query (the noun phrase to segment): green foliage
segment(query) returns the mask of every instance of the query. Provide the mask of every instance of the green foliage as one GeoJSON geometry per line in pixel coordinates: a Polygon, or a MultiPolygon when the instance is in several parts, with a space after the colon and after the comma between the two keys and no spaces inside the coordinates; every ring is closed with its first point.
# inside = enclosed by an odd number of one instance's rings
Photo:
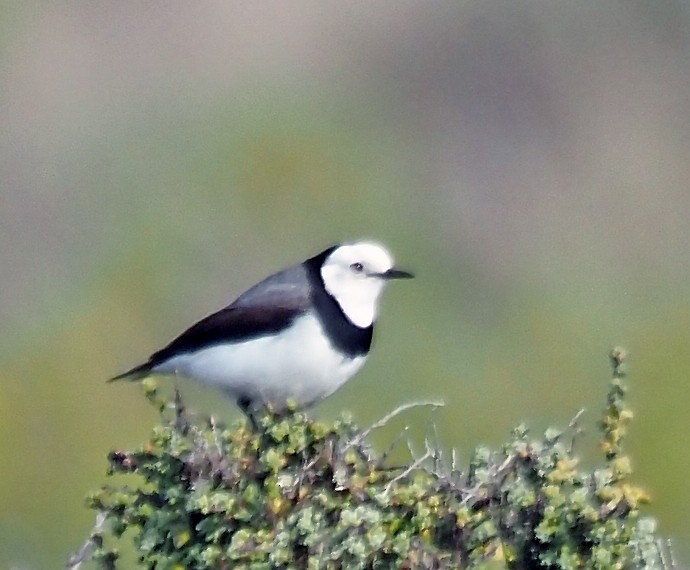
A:
{"type": "Polygon", "coordinates": [[[124,474],[132,483],[106,486],[89,497],[89,506],[99,512],[100,519],[87,547],[72,561],[75,566],[89,555],[103,568],[116,568],[118,553],[108,546],[129,530],[144,568],[341,569],[435,568],[514,569],[660,569],[666,566],[651,520],[640,517],[639,509],[648,497],[632,483],[630,462],[621,449],[626,427],[633,415],[626,406],[622,351],[611,355],[614,371],[601,424],[604,464],[592,471],[581,470],[573,451],[579,413],[566,430],[549,430],[541,437],[531,437],[527,429],[520,426],[500,451],[478,448],[465,470],[446,460],[439,449],[428,443],[426,453],[403,468],[391,468],[366,445],[366,435],[346,419],[330,424],[310,420],[300,412],[282,418],[266,414],[258,418],[258,430],[243,422],[230,429],[211,420],[202,426],[191,421],[178,396],[173,403],[160,397],[154,383],[145,383],[147,397],[161,412],[161,425],[155,427],[149,441],[136,451],[117,451],[109,455],[109,474],[124,474]]]}

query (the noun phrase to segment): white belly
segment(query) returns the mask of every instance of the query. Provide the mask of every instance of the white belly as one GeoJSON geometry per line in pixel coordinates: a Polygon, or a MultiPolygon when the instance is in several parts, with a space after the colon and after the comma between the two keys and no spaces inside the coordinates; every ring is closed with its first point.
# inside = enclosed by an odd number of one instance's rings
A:
{"type": "Polygon", "coordinates": [[[234,398],[247,398],[252,401],[252,408],[269,403],[276,410],[284,409],[287,399],[294,399],[298,406],[307,406],[328,396],[350,379],[363,366],[366,356],[350,358],[335,350],[323,332],[320,323],[313,315],[308,314],[297,319],[289,329],[279,334],[238,343],[222,344],[177,356],[155,368],[154,372],[179,374],[221,389],[234,398]]]}

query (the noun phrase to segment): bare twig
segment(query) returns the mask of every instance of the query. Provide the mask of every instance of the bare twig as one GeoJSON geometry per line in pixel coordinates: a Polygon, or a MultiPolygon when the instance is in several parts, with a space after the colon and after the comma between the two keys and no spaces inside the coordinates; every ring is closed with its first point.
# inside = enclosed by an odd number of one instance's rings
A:
{"type": "Polygon", "coordinates": [[[387,494],[390,490],[393,485],[406,477],[421,466],[425,461],[433,457],[435,452],[432,448],[427,445],[426,453],[414,461],[410,466],[397,476],[390,480],[383,491],[387,494]]]}
{"type": "Polygon", "coordinates": [[[582,416],[585,412],[585,408],[581,408],[577,413],[571,420],[568,426],[568,430],[572,430],[572,435],[571,442],[569,448],[569,452],[571,455],[574,451],[576,439],[582,432],[582,430],[579,425],[579,421],[582,416]]]}
{"type": "Polygon", "coordinates": [[[496,476],[500,476],[503,477],[504,475],[510,468],[514,462],[517,456],[513,452],[506,457],[506,458],[501,465],[497,468],[496,472],[496,476]]]}
{"type": "Polygon", "coordinates": [[[391,443],[388,447],[383,453],[378,463],[379,467],[383,466],[392,452],[398,445],[407,434],[410,426],[405,426],[401,432],[391,443]]]}
{"type": "Polygon", "coordinates": [[[568,428],[570,429],[579,428],[578,424],[580,419],[585,412],[586,410],[585,408],[581,408],[571,420],[569,423],[568,428]]]}
{"type": "Polygon", "coordinates": [[[441,401],[422,401],[420,402],[411,402],[400,405],[388,414],[363,431],[349,443],[346,447],[349,447],[357,445],[368,436],[371,432],[384,426],[399,414],[409,409],[425,406],[438,407],[442,407],[446,404],[441,401]]]}
{"type": "Polygon", "coordinates": [[[506,458],[499,466],[493,469],[490,478],[491,480],[488,484],[485,480],[480,482],[465,491],[466,495],[461,502],[463,506],[468,503],[471,499],[475,498],[477,493],[482,487],[486,487],[492,484],[497,485],[502,484],[503,479],[508,473],[513,465],[517,457],[514,453],[510,453],[506,458]]]}
{"type": "Polygon", "coordinates": [[[657,548],[663,569],[666,570],[677,570],[676,562],[673,555],[672,545],[670,539],[665,540],[661,539],[657,541],[657,548]]]}
{"type": "Polygon", "coordinates": [[[74,553],[69,559],[67,563],[67,569],[77,570],[81,567],[82,563],[87,561],[94,550],[99,545],[101,538],[99,533],[102,531],[107,519],[107,515],[104,511],[99,511],[96,517],[96,521],[89,537],[77,552],[74,553]]]}

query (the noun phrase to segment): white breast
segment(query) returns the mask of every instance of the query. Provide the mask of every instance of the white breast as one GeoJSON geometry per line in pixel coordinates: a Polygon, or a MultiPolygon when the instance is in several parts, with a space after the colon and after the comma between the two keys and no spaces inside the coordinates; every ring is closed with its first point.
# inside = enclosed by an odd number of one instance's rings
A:
{"type": "Polygon", "coordinates": [[[341,386],[359,370],[365,361],[365,356],[350,358],[335,350],[323,332],[320,322],[309,312],[296,320],[290,328],[278,334],[238,343],[221,344],[177,356],[155,368],[154,372],[179,374],[221,389],[235,399],[242,397],[251,399],[253,408],[269,403],[277,410],[284,409],[287,399],[293,399],[300,407],[307,406],[328,396],[341,386]]]}

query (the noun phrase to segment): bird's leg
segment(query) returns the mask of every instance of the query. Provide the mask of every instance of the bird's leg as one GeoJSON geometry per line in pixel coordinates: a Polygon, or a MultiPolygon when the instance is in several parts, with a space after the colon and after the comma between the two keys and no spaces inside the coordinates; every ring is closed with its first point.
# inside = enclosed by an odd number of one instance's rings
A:
{"type": "Polygon", "coordinates": [[[182,399],[178,384],[176,382],[174,390],[175,419],[175,426],[181,431],[183,435],[187,434],[190,428],[190,423],[186,413],[186,408],[182,399]]]}
{"type": "Polygon", "coordinates": [[[251,399],[244,396],[237,399],[237,404],[240,409],[245,415],[248,419],[251,425],[254,432],[260,431],[260,427],[255,418],[251,410],[251,399]]]}

